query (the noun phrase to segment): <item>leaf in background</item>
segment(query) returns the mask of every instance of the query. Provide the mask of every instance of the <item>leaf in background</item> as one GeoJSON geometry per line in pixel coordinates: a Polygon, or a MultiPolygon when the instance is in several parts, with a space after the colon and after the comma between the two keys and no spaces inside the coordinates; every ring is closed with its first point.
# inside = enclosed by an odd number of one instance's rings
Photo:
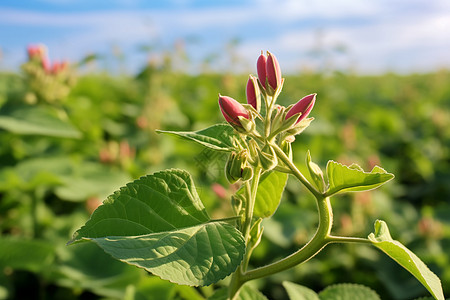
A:
{"type": "Polygon", "coordinates": [[[348,300],[362,300],[360,299],[369,300],[380,300],[379,296],[376,292],[365,286],[356,284],[349,284],[343,283],[345,284],[338,284],[329,286],[319,293],[320,300],[339,300],[343,299],[348,300]]]}
{"type": "Polygon", "coordinates": [[[15,269],[25,270],[34,272],[38,272],[45,268],[48,268],[51,264],[54,258],[55,252],[54,246],[45,241],[37,240],[28,240],[16,237],[0,237],[0,268],[9,267],[15,269]]]}
{"type": "Polygon", "coordinates": [[[358,165],[354,164],[349,167],[330,160],[327,165],[327,174],[329,182],[329,187],[327,193],[328,196],[341,192],[360,191],[365,191],[373,189],[381,185],[394,178],[394,175],[377,166],[374,167],[371,172],[364,172],[358,165]]]}
{"type": "Polygon", "coordinates": [[[233,145],[232,138],[236,135],[233,128],[229,125],[225,124],[217,124],[202,130],[197,131],[187,132],[169,131],[157,130],[158,133],[162,133],[169,134],[181,137],[185,139],[193,141],[198,143],[208,148],[221,151],[231,151],[235,148],[233,145]]]}
{"type": "Polygon", "coordinates": [[[443,292],[440,280],[416,255],[399,242],[392,239],[387,225],[384,221],[378,220],[375,223],[375,233],[371,233],[368,237],[372,244],[384,252],[398,263],[420,281],[435,298],[439,300],[444,300],[443,292]]]}
{"type": "Polygon", "coordinates": [[[304,286],[299,285],[291,282],[285,281],[282,284],[286,290],[290,300],[320,300],[316,292],[304,286]]]}
{"type": "MultiPolygon", "coordinates": [[[[288,178],[288,174],[274,171],[265,173],[261,176],[260,181],[257,192],[255,203],[254,212],[254,216],[257,217],[267,218],[274,214],[278,207],[280,203],[283,192],[288,178]]],[[[244,186],[238,191],[238,194],[245,194],[244,186]]]]}
{"type": "MultiPolygon", "coordinates": [[[[267,300],[267,297],[262,294],[262,293],[247,285],[244,285],[240,290],[240,292],[236,300],[267,300]]],[[[226,288],[221,288],[216,291],[213,295],[208,298],[208,300],[229,300],[228,295],[228,289],[226,288]]]]}
{"type": "Polygon", "coordinates": [[[51,136],[69,138],[81,138],[81,133],[67,121],[62,120],[58,115],[58,111],[49,107],[34,107],[23,107],[6,112],[4,111],[0,112],[0,127],[8,131],[18,134],[51,136]]]}
{"type": "Polygon", "coordinates": [[[225,277],[235,270],[242,259],[245,249],[245,244],[241,233],[234,227],[225,223],[211,221],[196,191],[192,178],[186,171],[173,169],[160,172],[143,177],[129,184],[113,194],[95,211],[88,222],[74,234],[73,238],[69,243],[77,242],[83,239],[92,240],[114,257],[147,270],[160,277],[179,284],[194,285],[209,285],[225,277]]]}
{"type": "Polygon", "coordinates": [[[148,277],[145,271],[122,263],[114,259],[93,243],[83,243],[68,247],[63,247],[58,250],[58,261],[52,266],[50,274],[46,274],[45,281],[60,286],[65,287],[71,290],[88,290],[95,294],[111,299],[124,299],[126,287],[139,284],[148,277]]]}

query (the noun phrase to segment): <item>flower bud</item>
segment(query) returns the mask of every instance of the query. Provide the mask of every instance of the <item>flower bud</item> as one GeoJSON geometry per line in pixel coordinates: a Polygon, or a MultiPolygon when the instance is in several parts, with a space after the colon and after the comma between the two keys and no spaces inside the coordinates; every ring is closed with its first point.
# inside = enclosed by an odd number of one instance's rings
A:
{"type": "Polygon", "coordinates": [[[258,85],[257,80],[254,76],[250,75],[247,83],[246,92],[247,103],[253,107],[254,107],[257,112],[259,112],[261,107],[261,99],[260,90],[258,85]]]}
{"type": "Polygon", "coordinates": [[[219,106],[224,117],[229,124],[237,127],[242,128],[241,122],[238,117],[240,116],[246,119],[250,119],[248,111],[238,102],[232,98],[227,96],[221,96],[219,93],[219,106]]]}
{"type": "Polygon", "coordinates": [[[306,96],[301,99],[293,106],[291,108],[287,113],[285,119],[286,120],[287,120],[295,115],[300,114],[301,114],[299,118],[297,120],[295,124],[297,124],[308,116],[314,105],[316,97],[316,94],[311,94],[306,96]]]}
{"type": "Polygon", "coordinates": [[[273,90],[275,90],[281,85],[282,79],[281,70],[278,62],[276,58],[272,53],[268,52],[267,51],[268,55],[266,65],[266,72],[267,80],[270,86],[273,90]]]}
{"type": "Polygon", "coordinates": [[[278,160],[273,148],[271,146],[267,145],[263,148],[263,149],[259,151],[259,161],[261,165],[264,170],[269,171],[276,167],[278,164],[278,160]]]}
{"type": "Polygon", "coordinates": [[[234,152],[231,153],[227,161],[225,168],[225,174],[228,181],[232,184],[236,182],[241,179],[244,181],[251,179],[253,175],[253,170],[248,166],[247,159],[248,154],[247,150],[243,150],[238,153],[234,152]]]}
{"type": "Polygon", "coordinates": [[[258,78],[261,84],[265,89],[266,87],[266,70],[267,58],[263,53],[261,50],[261,54],[258,58],[257,63],[257,70],[258,78]]]}

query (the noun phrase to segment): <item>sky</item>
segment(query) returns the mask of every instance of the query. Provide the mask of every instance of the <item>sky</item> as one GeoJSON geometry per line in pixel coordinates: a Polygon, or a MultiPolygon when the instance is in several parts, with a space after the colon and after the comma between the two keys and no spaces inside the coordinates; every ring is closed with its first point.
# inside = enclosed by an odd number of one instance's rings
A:
{"type": "Polygon", "coordinates": [[[216,71],[254,72],[256,59],[262,50],[268,50],[276,55],[284,72],[297,72],[304,69],[353,71],[365,74],[381,73],[390,71],[402,73],[434,71],[443,68],[450,68],[450,0],[379,0],[375,1],[359,0],[216,0],[95,0],[1,0],[0,5],[0,70],[16,70],[26,59],[26,46],[41,43],[47,45],[51,60],[79,61],[88,54],[96,53],[105,58],[103,68],[114,68],[114,59],[106,60],[119,50],[124,56],[122,63],[128,72],[136,72],[150,59],[165,51],[184,50],[191,63],[179,59],[179,67],[197,72],[204,61],[210,61],[210,68],[216,71]]]}

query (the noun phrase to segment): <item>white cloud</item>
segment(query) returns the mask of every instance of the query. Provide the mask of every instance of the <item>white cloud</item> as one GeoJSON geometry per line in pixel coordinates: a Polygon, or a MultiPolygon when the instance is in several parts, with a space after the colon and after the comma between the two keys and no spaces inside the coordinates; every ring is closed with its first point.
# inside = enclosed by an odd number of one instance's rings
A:
{"type": "MultiPolygon", "coordinates": [[[[317,33],[319,29],[323,31],[322,45],[327,49],[341,43],[349,48],[349,60],[357,62],[358,70],[366,72],[380,71],[395,68],[403,70],[443,65],[450,66],[450,58],[447,53],[450,48],[450,0],[435,0],[425,4],[423,1],[413,0],[404,4],[407,9],[403,12],[402,7],[387,0],[373,1],[345,0],[336,1],[276,0],[264,0],[237,7],[228,7],[195,9],[175,9],[107,11],[103,12],[52,13],[7,9],[0,10],[0,26],[11,28],[18,26],[29,26],[33,28],[59,28],[58,35],[45,41],[51,46],[60,48],[59,53],[63,52],[70,53],[71,58],[78,58],[87,51],[98,51],[113,42],[125,48],[138,44],[160,42],[169,43],[179,38],[195,35],[200,36],[204,53],[223,45],[233,37],[243,37],[243,42],[237,48],[250,66],[261,49],[269,49],[278,55],[281,63],[294,70],[310,58],[306,55],[317,43],[317,33]],[[261,31],[270,29],[267,33],[261,31]]],[[[189,7],[189,1],[182,0],[183,7],[189,7]]]]}

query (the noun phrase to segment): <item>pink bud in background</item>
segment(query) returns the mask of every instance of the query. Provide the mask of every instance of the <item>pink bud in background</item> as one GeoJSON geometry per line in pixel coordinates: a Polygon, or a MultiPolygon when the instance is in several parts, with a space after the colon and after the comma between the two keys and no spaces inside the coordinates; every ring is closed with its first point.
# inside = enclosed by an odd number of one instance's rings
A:
{"type": "Polygon", "coordinates": [[[266,65],[266,74],[269,85],[271,86],[273,90],[274,90],[278,89],[276,88],[281,85],[282,79],[281,70],[278,62],[276,58],[272,53],[268,52],[267,51],[268,55],[266,65]]]}
{"type": "Polygon", "coordinates": [[[227,96],[221,96],[219,93],[219,106],[223,115],[227,122],[233,125],[237,126],[242,127],[238,117],[241,116],[247,119],[251,118],[250,117],[248,111],[238,102],[232,98],[227,96]]]}
{"type": "Polygon", "coordinates": [[[56,62],[53,62],[53,64],[51,68],[51,73],[55,74],[59,73],[62,68],[62,63],[61,65],[58,61],[54,61],[56,62]]]}
{"type": "Polygon", "coordinates": [[[261,84],[265,89],[266,87],[266,71],[267,57],[261,51],[261,54],[258,59],[257,62],[257,70],[258,78],[261,84]]]}
{"type": "Polygon", "coordinates": [[[256,111],[260,112],[261,104],[261,99],[259,87],[257,81],[257,80],[254,76],[250,75],[247,84],[246,89],[246,93],[247,103],[254,107],[256,111]]]}
{"type": "Polygon", "coordinates": [[[285,118],[286,120],[296,114],[301,113],[301,115],[297,121],[296,124],[298,123],[307,117],[311,111],[314,105],[316,97],[315,93],[306,96],[299,100],[287,113],[285,118]]]}

